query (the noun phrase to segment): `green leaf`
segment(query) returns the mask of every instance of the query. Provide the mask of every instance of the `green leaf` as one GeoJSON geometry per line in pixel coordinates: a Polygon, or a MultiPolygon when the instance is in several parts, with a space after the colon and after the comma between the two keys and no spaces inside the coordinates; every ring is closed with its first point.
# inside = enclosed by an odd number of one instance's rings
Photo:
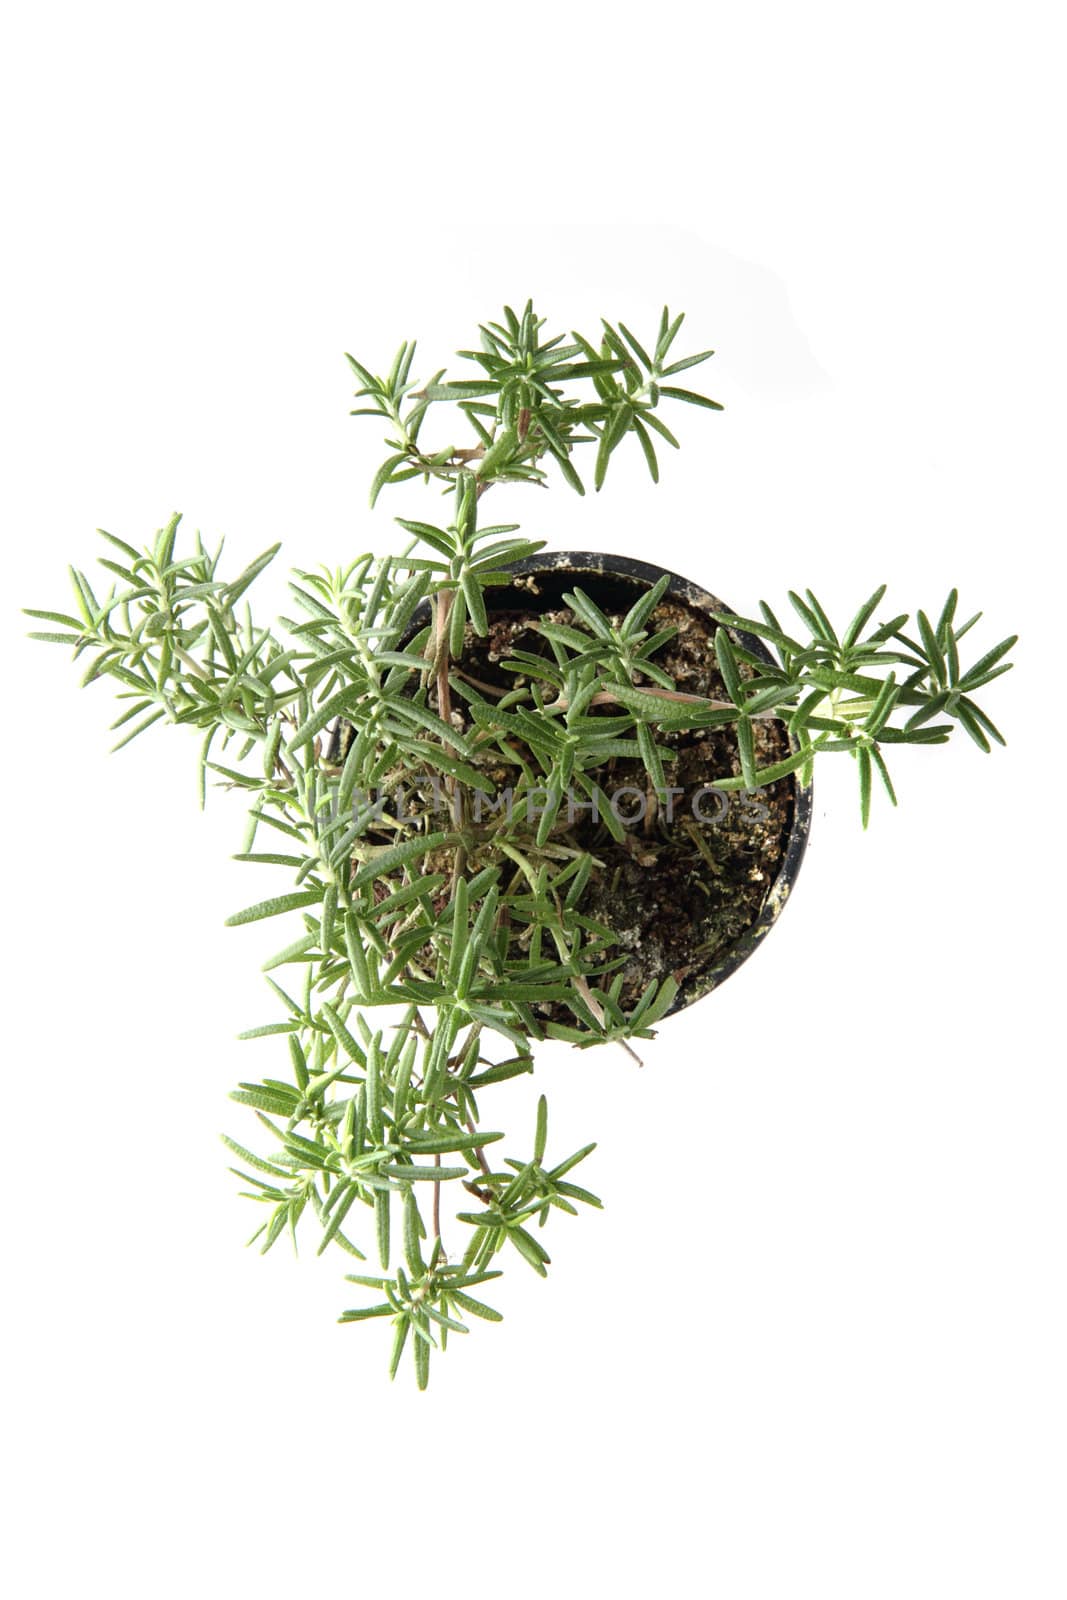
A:
{"type": "Polygon", "coordinates": [[[422,1154],[449,1153],[473,1150],[501,1140],[506,1136],[500,1131],[485,1132],[478,1130],[471,1132],[457,1128],[446,1132],[412,1135],[405,1141],[405,1154],[422,1154]]]}
{"type": "MultiPolygon", "coordinates": [[[[317,1252],[321,1256],[338,1234],[347,1215],[359,1195],[358,1185],[352,1182],[342,1193],[341,1199],[332,1206],[317,1252]]],[[[380,1198],[376,1194],[375,1199],[380,1198]]]]}
{"type": "Polygon", "coordinates": [[[957,714],[964,707],[986,733],[996,742],[1002,746],[1006,744],[1005,738],[985,712],[972,700],[972,699],[964,697],[957,705],[957,714]]]}
{"type": "Polygon", "coordinates": [[[404,1216],[404,1251],[408,1269],[417,1277],[425,1271],[420,1244],[422,1229],[422,1225],[417,1203],[413,1193],[410,1189],[405,1193],[403,1202],[404,1216]]]}
{"type": "Polygon", "coordinates": [[[252,905],[226,919],[225,926],[238,926],[304,907],[322,901],[323,891],[318,888],[293,892],[252,905]]]}
{"type": "Polygon", "coordinates": [[[897,797],[885,762],[877,745],[873,745],[871,749],[871,756],[878,770],[891,803],[895,806],[897,805],[897,797]]]}
{"type": "Polygon", "coordinates": [[[869,822],[871,795],[871,760],[869,747],[861,744],[856,753],[859,774],[861,809],[862,825],[865,830],[869,822]]]}
{"type": "Polygon", "coordinates": [[[323,1018],[339,1047],[344,1050],[350,1059],[362,1067],[366,1065],[366,1056],[332,1005],[324,1003],[322,1007],[323,1018]]]}
{"type": "Polygon", "coordinates": [[[309,742],[337,716],[354,705],[360,694],[359,686],[348,682],[331,695],[311,713],[306,718],[289,739],[286,748],[288,753],[293,753],[309,742]]]}
{"type": "MultiPolygon", "coordinates": [[[[382,489],[387,483],[398,480],[394,475],[401,463],[407,462],[408,458],[407,453],[402,451],[388,457],[375,474],[372,483],[370,494],[370,505],[372,509],[382,489]]],[[[413,472],[399,475],[401,476],[413,476],[413,472]]]]}
{"type": "Polygon", "coordinates": [[[404,1316],[398,1319],[394,1340],[389,1371],[391,1380],[395,1378],[400,1362],[410,1328],[410,1320],[404,1316]]]}
{"type": "Polygon", "coordinates": [[[818,621],[818,630],[823,638],[833,644],[837,644],[837,636],[823,608],[812,591],[809,588],[806,592],[808,601],[818,621]]]}
{"type": "Polygon", "coordinates": [[[659,483],[659,468],[655,450],[648,432],[639,416],[635,414],[632,423],[632,428],[640,443],[653,483],[659,483]]]}
{"type": "Polygon", "coordinates": [[[755,788],[758,784],[754,747],[754,740],[751,720],[745,715],[738,719],[736,726],[739,758],[743,780],[748,788],[755,788]]]}
{"type": "Polygon", "coordinates": [[[276,543],[254,560],[232,583],[226,585],[223,590],[223,598],[227,606],[232,606],[274,559],[281,547],[280,543],[276,543]]]}
{"type": "MultiPolygon", "coordinates": [[[[420,1391],[424,1391],[428,1387],[430,1360],[430,1343],[424,1338],[416,1337],[413,1348],[417,1385],[420,1391]]],[[[418,1335],[421,1331],[416,1323],[415,1330],[418,1335]]]]}
{"type": "MultiPolygon", "coordinates": [[[[757,768],[755,774],[756,786],[767,785],[793,773],[805,765],[810,759],[813,753],[820,748],[820,740],[802,747],[783,760],[763,768],[757,768]]],[[[754,786],[742,777],[716,778],[715,787],[726,792],[737,792],[754,786]]]]}
{"type": "Polygon", "coordinates": [[[412,521],[399,517],[395,519],[401,527],[436,550],[451,561],[456,552],[456,539],[446,531],[420,521],[412,521]]]}
{"type": "Polygon", "coordinates": [[[541,1095],[538,1102],[536,1132],[535,1136],[534,1159],[537,1164],[543,1163],[547,1141],[547,1120],[548,1110],[546,1097],[541,1095]]]}
{"type": "Polygon", "coordinates": [[[959,682],[959,687],[967,693],[979,687],[991,667],[998,663],[1007,652],[1011,650],[1018,641],[1018,635],[1013,635],[1003,641],[987,653],[966,672],[959,682]]]}
{"type": "Polygon", "coordinates": [[[744,702],[744,694],[732,643],[725,629],[720,626],[716,631],[714,643],[719,668],[727,694],[735,706],[741,706],[744,702]]]}
{"type": "Polygon", "coordinates": [[[439,1183],[466,1177],[470,1168],[464,1167],[422,1166],[410,1163],[394,1162],[384,1164],[380,1169],[384,1175],[407,1182],[424,1181],[439,1183]]]}
{"type": "Polygon", "coordinates": [[[882,583],[859,609],[846,630],[842,640],[843,646],[847,649],[852,647],[857,641],[886,592],[887,586],[882,583]]]}
{"type": "Polygon", "coordinates": [[[610,456],[629,428],[633,417],[633,409],[629,402],[624,400],[613,407],[610,418],[603,431],[598,449],[594,477],[595,490],[600,491],[604,481],[610,456]]]}
{"type": "Polygon", "coordinates": [[[503,1320],[502,1313],[457,1289],[450,1288],[448,1292],[450,1299],[469,1314],[488,1321],[499,1322],[503,1320]]]}
{"type": "Polygon", "coordinates": [[[947,674],[945,658],[934,630],[924,611],[919,610],[916,619],[926,656],[932,667],[939,685],[944,686],[947,681],[947,674]]]}
{"type": "Polygon", "coordinates": [[[520,1226],[508,1228],[508,1237],[519,1252],[542,1278],[547,1276],[547,1267],[551,1259],[537,1240],[526,1230],[520,1226]]]}
{"type": "Polygon", "coordinates": [[[691,356],[681,359],[674,363],[661,369],[660,375],[664,377],[674,375],[702,363],[713,356],[715,352],[710,349],[691,356]]]}
{"type": "Polygon", "coordinates": [[[280,1090],[273,1091],[263,1087],[249,1085],[230,1092],[229,1098],[236,1102],[270,1114],[288,1118],[294,1113],[298,1100],[295,1095],[290,1098],[280,1090]]]}
{"type": "Polygon", "coordinates": [[[691,404],[717,411],[723,410],[723,406],[718,402],[684,389],[666,385],[659,385],[659,394],[691,404]]]}
{"type": "Polygon", "coordinates": [[[245,1163],[269,1174],[276,1177],[283,1177],[287,1176],[286,1170],[259,1157],[230,1138],[226,1135],[219,1135],[223,1143],[245,1163]]]}
{"type": "Polygon", "coordinates": [[[628,329],[625,324],[619,321],[619,330],[636,355],[643,366],[647,371],[651,371],[653,366],[652,361],[642,346],[628,329]]]}
{"type": "Polygon", "coordinates": [[[470,617],[477,635],[484,638],[488,632],[488,620],[483,592],[477,578],[470,569],[465,569],[460,575],[460,583],[470,617]]]}
{"type": "Polygon", "coordinates": [[[833,639],[823,631],[823,627],[817,614],[795,591],[789,590],[788,597],[794,609],[805,623],[816,640],[820,639],[827,643],[834,643],[833,639]]]}
{"type": "Polygon", "coordinates": [[[463,400],[496,394],[499,389],[499,383],[487,380],[459,380],[453,382],[429,384],[426,389],[426,398],[432,401],[442,401],[463,400]]]}
{"type": "Polygon", "coordinates": [[[83,630],[82,621],[67,614],[30,608],[23,608],[23,614],[39,620],[48,621],[69,629],[73,629],[77,637],[81,637],[83,630]]]}
{"type": "Polygon", "coordinates": [[[655,690],[622,683],[611,682],[610,693],[642,722],[675,721],[685,712],[700,709],[705,702],[694,701],[684,702],[658,695],[655,690]]]}
{"type": "Polygon", "coordinates": [[[340,1315],[339,1322],[346,1323],[393,1315],[396,1308],[388,1303],[373,1306],[347,1310],[340,1315]]]}
{"type": "Polygon", "coordinates": [[[466,1080],[472,1089],[507,1080],[515,1076],[532,1073],[534,1069],[533,1058],[528,1056],[518,1056],[492,1066],[466,1080]]]}
{"type": "Polygon", "coordinates": [[[449,653],[454,660],[458,660],[463,654],[465,626],[467,617],[466,597],[464,591],[460,589],[451,591],[452,603],[448,618],[448,645],[449,653]]]}
{"type": "Polygon", "coordinates": [[[353,893],[371,881],[388,875],[407,863],[421,858],[445,842],[449,836],[446,832],[438,831],[401,842],[397,845],[383,847],[366,860],[353,877],[349,886],[353,893]]]}
{"type": "Polygon", "coordinates": [[[390,1228],[391,1194],[388,1189],[376,1191],[374,1195],[374,1206],[377,1244],[380,1264],[384,1269],[388,1269],[390,1260],[390,1228]]]}

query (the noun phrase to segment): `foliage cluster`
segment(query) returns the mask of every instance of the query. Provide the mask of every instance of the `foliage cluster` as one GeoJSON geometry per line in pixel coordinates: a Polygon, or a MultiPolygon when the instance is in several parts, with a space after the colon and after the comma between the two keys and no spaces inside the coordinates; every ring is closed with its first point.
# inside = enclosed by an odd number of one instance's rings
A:
{"type": "MultiPolygon", "coordinates": [[[[415,345],[404,343],[385,376],[349,357],[359,385],[355,414],[385,420],[388,452],[373,480],[371,502],[392,485],[418,477],[444,494],[446,510],[433,521],[398,519],[410,542],[399,556],[361,555],[344,569],[296,572],[290,590],[299,615],[268,626],[253,615],[249,594],[277,546],[230,579],[200,537],[183,546],[176,515],[144,550],[104,533],[109,590],[99,598],[83,571],[72,571],[76,613],[32,611],[54,639],[88,660],[83,682],[110,678],[121,701],[118,748],[161,721],[198,730],[201,798],[210,776],[246,794],[250,818],[239,860],[290,871],[292,886],[233,915],[233,925],[280,917],[291,926],[265,973],[279,1010],[245,1038],[284,1036],[289,1073],[244,1081],[232,1096],[253,1113],[268,1144],[257,1152],[228,1138],[243,1185],[264,1216],[254,1237],[265,1252],[286,1232],[355,1258],[350,1280],[374,1295],[341,1320],[390,1319],[393,1374],[407,1346],[424,1387],[432,1351],[476,1318],[499,1318],[479,1292],[515,1256],[543,1276],[550,1261],[541,1234],[549,1215],[601,1204],[573,1175],[594,1146],[549,1158],[546,1099],[522,1154],[497,1157],[504,1134],[486,1125],[481,1106],[496,1084],[533,1070],[532,1043],[548,1034],[585,1044],[649,1036],[676,996],[672,979],[650,984],[635,1006],[623,1007],[611,930],[583,913],[583,893],[599,862],[570,829],[566,796],[605,799],[598,779],[614,757],[639,757],[652,784],[663,788],[670,732],[726,724],[736,727],[740,770],[722,775],[721,788],[750,790],[794,771],[808,783],[816,755],[843,751],[856,763],[865,826],[876,776],[896,803],[884,751],[906,743],[943,743],[958,724],[984,749],[1002,738],[973,696],[1007,667],[1011,638],[964,667],[959,645],[978,618],[958,622],[955,591],[936,613],[876,621],[883,586],[838,630],[811,591],[788,595],[800,625],[789,633],[765,604],[756,618],[720,617],[715,646],[726,697],[716,702],[681,693],[657,660],[673,630],[656,625],[665,578],[620,617],[607,616],[579,587],[566,597],[572,620],[542,622],[543,653],[517,651],[505,663],[515,687],[491,695],[462,671],[465,643],[488,630],[487,594],[542,545],[484,517],[483,496],[496,483],[545,484],[554,473],[581,494],[583,457],[599,490],[617,452],[631,439],[658,481],[658,446],[677,446],[663,408],[717,404],[675,381],[712,352],[676,355],[682,317],[665,312],[647,348],[620,322],[591,337],[546,334],[531,304],[481,328],[479,348],[460,353],[474,377],[413,379],[415,345]],[[771,767],[757,767],[752,725],[770,716],[788,723],[793,754],[771,767]],[[445,818],[423,806],[388,812],[373,798],[404,784],[444,786],[445,818]],[[514,798],[509,814],[475,805],[506,768],[514,798]],[[459,1248],[445,1249],[442,1190],[458,1195],[459,1248]],[[767,642],[772,662],[745,648],[737,627],[767,642]]],[[[605,803],[599,811],[611,832],[622,826],[605,803]]]]}

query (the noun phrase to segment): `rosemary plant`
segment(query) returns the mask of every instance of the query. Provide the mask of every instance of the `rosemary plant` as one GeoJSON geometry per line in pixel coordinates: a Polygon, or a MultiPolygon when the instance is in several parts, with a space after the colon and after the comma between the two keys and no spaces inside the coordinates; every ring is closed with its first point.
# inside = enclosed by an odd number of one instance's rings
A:
{"type": "Polygon", "coordinates": [[[599,490],[615,453],[631,439],[658,480],[657,446],[678,444],[661,413],[675,404],[720,408],[675,380],[712,354],[676,355],[681,318],[666,311],[647,349],[621,322],[593,338],[551,336],[530,305],[480,329],[480,348],[461,353],[471,377],[412,379],[415,345],[404,343],[384,378],[349,356],[359,387],[356,414],[385,420],[388,452],[372,483],[371,504],[388,486],[418,477],[445,496],[436,521],[398,520],[410,539],[404,553],[296,575],[290,589],[301,616],[269,626],[254,618],[247,597],[278,546],[232,578],[198,536],[183,546],[176,515],[145,550],[105,533],[110,590],[99,599],[82,571],[72,571],[76,614],[30,611],[50,628],[36,634],[90,658],[84,683],[110,677],[123,704],[117,749],[164,720],[199,730],[201,804],[209,775],[247,795],[250,816],[240,860],[290,869],[292,889],[235,913],[233,926],[276,917],[288,929],[265,971],[279,1010],[243,1038],[284,1036],[289,1070],[243,1082],[231,1097],[254,1114],[266,1145],[255,1151],[227,1137],[245,1191],[264,1213],[254,1238],[265,1252],[287,1231],[355,1258],[349,1280],[371,1294],[340,1320],[387,1319],[393,1327],[391,1373],[409,1346],[420,1388],[427,1382],[431,1352],[475,1318],[499,1320],[481,1288],[515,1255],[543,1277],[550,1261],[540,1233],[550,1214],[601,1204],[574,1176],[595,1146],[549,1154],[547,1104],[541,1096],[531,1142],[505,1157],[481,1110],[495,1085],[533,1070],[532,1044],[547,1035],[585,1045],[650,1036],[678,991],[668,975],[625,1005],[612,929],[583,913],[583,895],[600,862],[573,830],[570,796],[598,805],[604,829],[618,839],[623,829],[603,791],[604,773],[617,758],[638,759],[656,790],[665,788],[675,732],[731,725],[738,757],[720,789],[752,791],[794,772],[807,783],[816,755],[840,751],[855,761],[864,826],[876,777],[896,803],[885,754],[901,744],[943,744],[957,724],[985,751],[1002,737],[974,695],[1008,667],[1009,638],[965,666],[959,646],[978,618],[958,622],[955,590],[937,612],[877,619],[884,585],[838,628],[812,593],[788,595],[797,621],[790,632],[765,604],[758,618],[716,617],[715,652],[724,693],[715,699],[680,692],[658,659],[674,631],[657,623],[666,577],[622,615],[605,614],[580,587],[565,596],[568,614],[537,622],[544,649],[512,652],[502,663],[512,687],[480,685],[463,655],[491,626],[486,594],[542,545],[484,517],[483,497],[498,482],[546,483],[555,473],[581,495],[583,456],[599,490]],[[769,718],[788,726],[792,753],[770,766],[758,765],[755,725],[769,718]],[[401,789],[425,797],[429,786],[445,806],[381,803],[401,789]],[[767,642],[772,661],[739,643],[738,627],[767,642]],[[495,802],[502,771],[510,782],[507,812],[495,802]],[[432,443],[423,437],[429,417],[442,422],[432,443]],[[443,1218],[442,1191],[460,1197],[443,1218]]]}

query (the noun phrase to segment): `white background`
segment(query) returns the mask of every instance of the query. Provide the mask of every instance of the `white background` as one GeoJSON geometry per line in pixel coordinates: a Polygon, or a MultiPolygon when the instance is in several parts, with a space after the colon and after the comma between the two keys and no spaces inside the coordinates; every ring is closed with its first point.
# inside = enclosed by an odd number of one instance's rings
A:
{"type": "Polygon", "coordinates": [[[622,7],[545,3],[529,8],[37,5],[8,23],[4,43],[3,476],[6,922],[3,1397],[7,1588],[21,1600],[65,1596],[430,1592],[638,1596],[669,1590],[740,1600],[1063,1596],[1067,1321],[1061,984],[1062,727],[1049,708],[1061,678],[1064,356],[1060,70],[1047,7],[966,5],[622,7]],[[1018,667],[986,696],[1011,745],[986,759],[965,740],[898,760],[899,812],[879,803],[863,837],[849,768],[820,776],[812,844],[793,903],[761,952],[713,998],[664,1026],[639,1072],[622,1053],[545,1049],[537,1080],[502,1094],[522,1154],[537,1088],[550,1093],[550,1153],[600,1139],[585,1172],[606,1210],[554,1222],[547,1284],[516,1261],[497,1296],[507,1318],[449,1349],[425,1396],[385,1375],[389,1329],[335,1324],[349,1296],[337,1262],[243,1251],[252,1208],[236,1198],[216,1131],[249,1132],[227,1089],[271,1068],[271,1044],[237,1044],[236,1032],[273,1014],[257,965],[276,936],[221,926],[262,884],[239,863],[240,807],[224,794],[196,811],[193,737],[157,732],[110,759],[108,690],[81,694],[64,653],[24,643],[19,604],[67,608],[64,563],[93,561],[97,524],[139,544],[177,508],[240,561],[284,540],[266,600],[282,602],[285,566],[336,562],[386,540],[404,496],[365,509],[380,444],[373,424],[351,421],[346,347],[378,368],[415,335],[429,371],[473,338],[477,322],[531,294],[560,329],[595,327],[600,312],[650,331],[664,299],[689,313],[685,345],[719,351],[700,376],[725,413],[686,412],[659,490],[621,457],[600,497],[497,491],[531,535],[663,561],[745,610],[807,583],[839,613],[888,580],[895,609],[937,608],[951,583],[987,615],[980,647],[1019,629],[1018,667]]]}

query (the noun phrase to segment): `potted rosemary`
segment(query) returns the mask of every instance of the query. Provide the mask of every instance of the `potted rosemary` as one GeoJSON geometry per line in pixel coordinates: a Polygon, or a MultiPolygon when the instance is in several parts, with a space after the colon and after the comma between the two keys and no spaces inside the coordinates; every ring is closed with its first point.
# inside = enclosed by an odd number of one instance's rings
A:
{"type": "Polygon", "coordinates": [[[550,1214],[601,1204],[575,1177],[594,1146],[551,1154],[543,1095],[529,1141],[513,1156],[482,1111],[497,1083],[534,1070],[534,1044],[547,1036],[586,1045],[648,1037],[667,1013],[712,991],[772,926],[804,854],[815,757],[839,751],[855,762],[864,827],[876,782],[896,803],[885,754],[899,744],[942,744],[957,724],[985,751],[1002,737],[973,696],[1009,666],[1010,638],[964,664],[955,590],[936,613],[880,617],[881,586],[838,628],[811,592],[788,594],[796,622],[784,625],[765,603],[756,618],[739,618],[697,585],[658,568],[589,553],[546,555],[513,524],[490,524],[483,499],[496,483],[563,480],[581,495],[583,453],[599,490],[617,449],[638,448],[658,480],[657,446],[677,444],[662,414],[677,403],[720,409],[675,380],[712,353],[676,354],[681,319],[665,313],[648,349],[620,322],[596,338],[548,336],[530,304],[480,329],[480,349],[461,352],[472,377],[413,379],[414,345],[402,345],[386,377],[349,358],[359,384],[357,414],[386,420],[389,446],[370,495],[415,477],[443,492],[446,509],[431,521],[398,520],[409,541],[400,555],[361,556],[341,570],[296,573],[291,589],[301,617],[267,627],[251,613],[248,595],[277,546],[230,579],[198,536],[183,547],[177,515],[143,551],[107,533],[110,591],[99,599],[82,571],[72,572],[77,614],[31,610],[50,630],[34,634],[90,657],[84,683],[110,676],[123,703],[117,749],[162,720],[199,730],[201,802],[210,776],[246,794],[250,813],[240,861],[289,869],[292,888],[235,913],[232,925],[279,918],[280,947],[265,967],[278,1012],[243,1037],[273,1039],[271,1069],[232,1092],[256,1117],[265,1142],[255,1150],[227,1137],[246,1191],[264,1212],[254,1239],[267,1252],[286,1231],[355,1258],[350,1280],[369,1294],[340,1320],[388,1319],[394,1375],[407,1346],[424,1388],[432,1352],[476,1318],[499,1320],[482,1287],[516,1256],[544,1276],[550,1261],[541,1233],[550,1214]]]}

